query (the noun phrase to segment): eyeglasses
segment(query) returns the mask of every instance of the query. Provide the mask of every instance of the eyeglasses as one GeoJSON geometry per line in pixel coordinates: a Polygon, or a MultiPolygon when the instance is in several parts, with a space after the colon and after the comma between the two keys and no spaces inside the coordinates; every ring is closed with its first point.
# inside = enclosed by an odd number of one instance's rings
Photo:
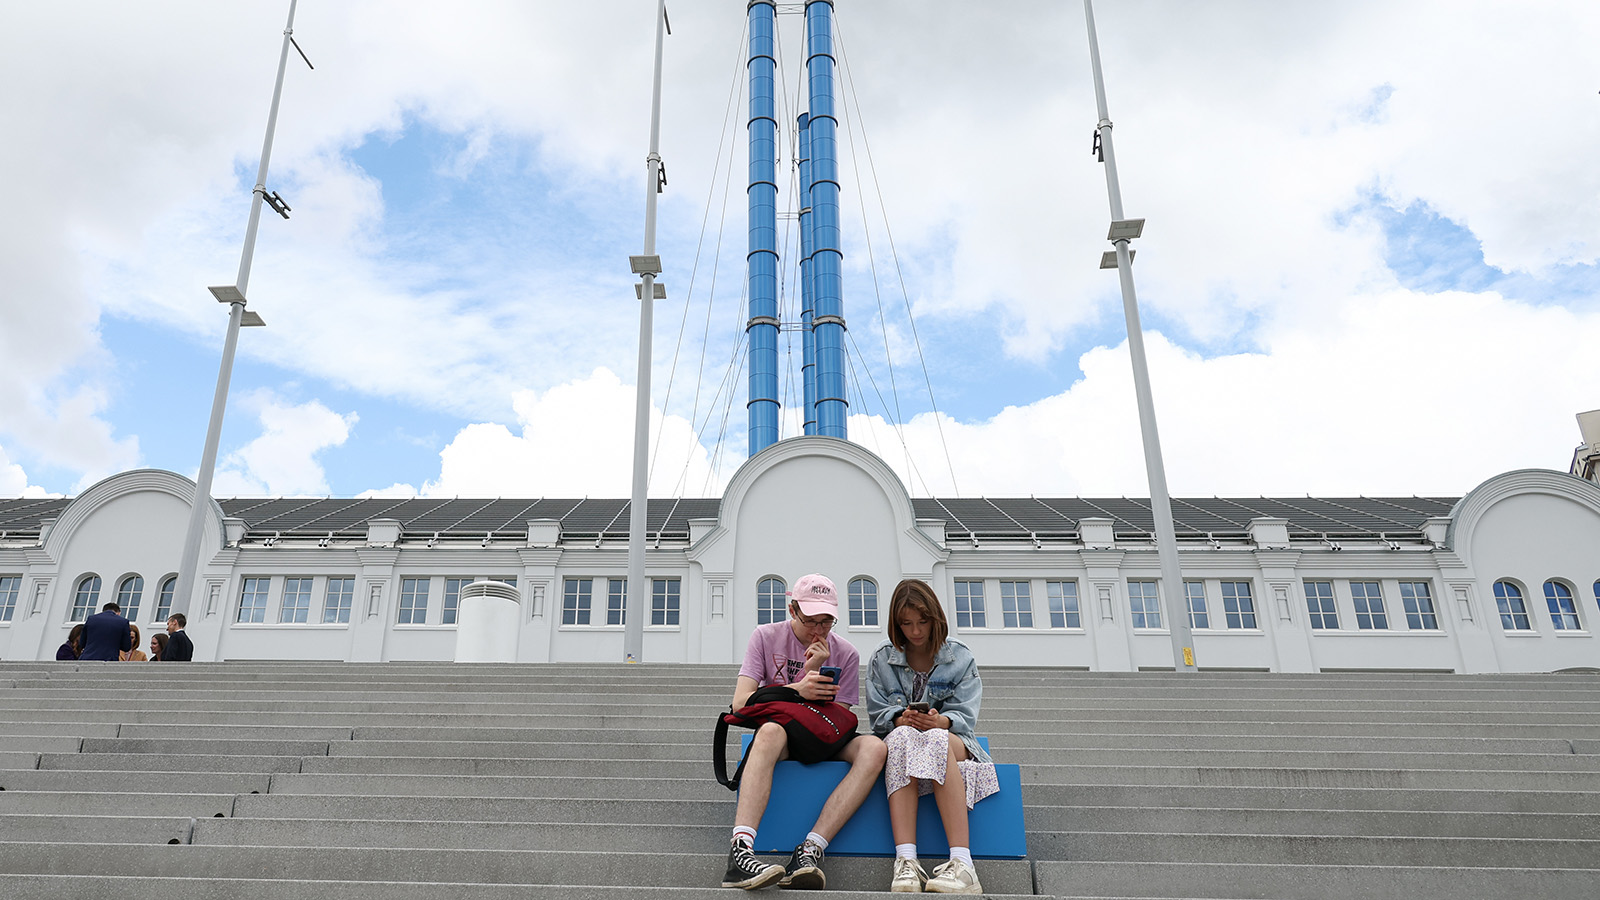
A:
{"type": "Polygon", "coordinates": [[[825,631],[830,630],[835,626],[837,620],[834,617],[828,616],[812,618],[801,615],[796,611],[794,617],[800,624],[808,628],[823,630],[825,631]]]}

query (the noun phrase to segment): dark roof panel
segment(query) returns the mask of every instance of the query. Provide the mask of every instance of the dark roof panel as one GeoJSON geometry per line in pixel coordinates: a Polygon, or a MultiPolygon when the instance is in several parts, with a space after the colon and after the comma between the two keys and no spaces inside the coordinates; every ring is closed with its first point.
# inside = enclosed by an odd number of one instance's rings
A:
{"type": "MultiPolygon", "coordinates": [[[[453,534],[520,533],[529,519],[558,519],[564,532],[581,535],[622,535],[628,530],[630,501],[616,498],[552,499],[419,498],[403,499],[231,498],[219,501],[225,515],[245,520],[252,535],[349,533],[365,531],[367,521],[379,518],[399,519],[406,534],[453,534]]],[[[1415,534],[1427,518],[1448,515],[1458,499],[1445,497],[1372,498],[1173,498],[1174,528],[1181,537],[1244,533],[1253,517],[1285,518],[1295,536],[1370,537],[1415,534]]],[[[1153,516],[1146,498],[913,498],[915,516],[945,521],[947,533],[985,538],[1021,538],[1076,533],[1083,518],[1111,518],[1118,533],[1146,535],[1153,531],[1153,516]]],[[[721,506],[718,498],[662,498],[649,501],[646,531],[651,535],[687,535],[689,519],[717,517],[721,506]]],[[[59,517],[69,499],[0,498],[0,531],[35,533],[44,519],[59,517]]]]}

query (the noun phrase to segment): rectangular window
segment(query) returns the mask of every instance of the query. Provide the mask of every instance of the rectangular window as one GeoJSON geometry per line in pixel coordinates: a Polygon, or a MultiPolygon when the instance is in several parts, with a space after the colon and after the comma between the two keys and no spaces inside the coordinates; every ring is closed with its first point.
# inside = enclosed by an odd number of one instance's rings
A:
{"type": "Polygon", "coordinates": [[[312,577],[292,577],[285,579],[284,595],[280,610],[280,623],[304,623],[308,621],[312,590],[312,577]]]}
{"type": "Polygon", "coordinates": [[[1399,588],[1406,615],[1408,628],[1414,630],[1437,630],[1439,627],[1429,582],[1400,582],[1399,588]]]}
{"type": "Polygon", "coordinates": [[[564,582],[562,620],[562,625],[589,625],[591,621],[593,578],[565,578],[564,582]]]}
{"type": "Polygon", "coordinates": [[[1162,627],[1161,613],[1157,590],[1157,583],[1153,581],[1135,581],[1129,580],[1128,585],[1132,626],[1136,629],[1157,629],[1162,627]]]}
{"type": "Polygon", "coordinates": [[[849,603],[849,625],[859,627],[876,627],[878,623],[878,607],[877,584],[868,578],[855,578],[848,585],[849,603]]]}
{"type": "Polygon", "coordinates": [[[1031,584],[1027,581],[1001,581],[1000,585],[1002,605],[1003,625],[1007,628],[1032,628],[1034,623],[1031,605],[1031,584]]]}
{"type": "Polygon", "coordinates": [[[1191,628],[1200,629],[1209,628],[1209,616],[1204,581],[1187,581],[1185,585],[1191,628]]]}
{"type": "Polygon", "coordinates": [[[243,578],[241,595],[237,618],[239,623],[264,623],[270,586],[270,578],[243,578]]]}
{"type": "Polygon", "coordinates": [[[398,618],[398,624],[425,624],[427,619],[428,596],[431,578],[403,578],[398,618]]]}
{"type": "Polygon", "coordinates": [[[1332,581],[1304,581],[1304,586],[1308,609],[1310,627],[1315,630],[1337,630],[1339,626],[1333,591],[1332,581]]]}
{"type": "Polygon", "coordinates": [[[608,580],[607,615],[606,625],[625,625],[627,580],[614,578],[608,580]]]}
{"type": "Polygon", "coordinates": [[[355,579],[351,577],[329,577],[326,585],[323,623],[349,623],[353,601],[355,579]]]}
{"type": "Polygon", "coordinates": [[[658,578],[652,580],[651,624],[658,626],[678,626],[680,622],[680,610],[681,580],[677,578],[658,578]]]}
{"type": "Polygon", "coordinates": [[[986,628],[986,614],[983,588],[985,584],[981,581],[955,581],[956,625],[961,628],[986,628]]]}
{"type": "Polygon", "coordinates": [[[1257,623],[1250,582],[1231,582],[1223,581],[1221,586],[1227,629],[1257,629],[1257,623]]]}
{"type": "Polygon", "coordinates": [[[1082,628],[1077,582],[1073,581],[1047,581],[1047,597],[1049,606],[1050,628],[1082,628]]]}
{"type": "Polygon", "coordinates": [[[0,621],[12,621],[20,589],[21,576],[0,576],[0,621]]]}
{"type": "Polygon", "coordinates": [[[441,624],[456,624],[461,590],[464,586],[471,583],[475,579],[468,577],[454,577],[445,579],[441,610],[442,610],[441,624]]]}
{"type": "Polygon", "coordinates": [[[1379,582],[1353,582],[1351,588],[1358,628],[1364,630],[1387,630],[1388,625],[1379,582]]]}

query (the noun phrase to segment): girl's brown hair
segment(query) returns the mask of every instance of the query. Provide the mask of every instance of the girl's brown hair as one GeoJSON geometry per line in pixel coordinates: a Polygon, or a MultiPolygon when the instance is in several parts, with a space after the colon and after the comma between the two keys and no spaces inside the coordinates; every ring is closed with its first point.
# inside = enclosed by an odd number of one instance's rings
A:
{"type": "Polygon", "coordinates": [[[888,636],[894,647],[904,652],[909,644],[899,624],[899,617],[902,612],[914,610],[926,617],[930,623],[929,641],[932,652],[937,653],[948,636],[949,628],[942,606],[932,588],[926,582],[916,579],[905,579],[895,587],[888,612],[888,636]]]}

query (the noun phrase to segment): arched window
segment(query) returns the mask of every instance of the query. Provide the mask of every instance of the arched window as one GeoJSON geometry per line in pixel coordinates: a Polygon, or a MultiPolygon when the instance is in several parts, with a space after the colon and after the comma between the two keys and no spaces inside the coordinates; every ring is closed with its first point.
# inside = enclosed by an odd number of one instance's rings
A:
{"type": "Polygon", "coordinates": [[[102,584],[101,578],[96,575],[87,575],[80,580],[75,593],[69,621],[76,622],[84,621],[97,604],[102,584]]]}
{"type": "Polygon", "coordinates": [[[865,577],[858,577],[850,581],[848,586],[849,626],[877,627],[879,623],[878,614],[878,587],[872,579],[865,577]]]}
{"type": "Polygon", "coordinates": [[[119,586],[116,601],[121,608],[121,614],[131,621],[137,620],[144,584],[142,577],[138,575],[130,575],[123,579],[119,586]]]}
{"type": "Polygon", "coordinates": [[[757,593],[757,624],[766,624],[787,619],[786,583],[780,578],[767,578],[759,581],[757,593]]]}
{"type": "Polygon", "coordinates": [[[158,623],[164,623],[170,617],[177,583],[177,575],[171,575],[162,581],[159,592],[158,601],[153,620],[158,623]]]}
{"type": "Polygon", "coordinates": [[[1551,580],[1545,582],[1543,588],[1553,626],[1557,630],[1581,630],[1572,591],[1565,583],[1551,580]]]}
{"type": "Polygon", "coordinates": [[[1508,581],[1498,581],[1493,585],[1503,629],[1507,631],[1531,630],[1531,621],[1525,605],[1521,589],[1508,581]]]}

